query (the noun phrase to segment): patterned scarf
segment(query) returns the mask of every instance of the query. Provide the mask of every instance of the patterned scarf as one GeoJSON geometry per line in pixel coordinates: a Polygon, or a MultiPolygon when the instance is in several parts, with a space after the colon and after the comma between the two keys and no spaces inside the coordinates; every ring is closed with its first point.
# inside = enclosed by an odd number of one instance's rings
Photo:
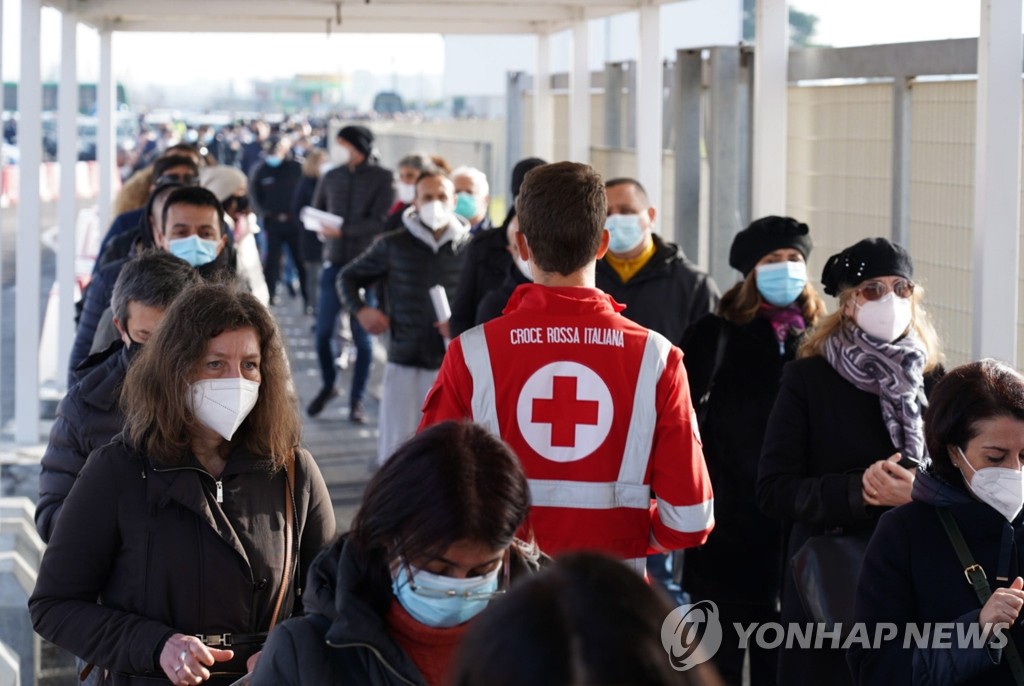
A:
{"type": "Polygon", "coordinates": [[[928,353],[913,332],[892,343],[880,343],[851,323],[847,323],[834,335],[826,339],[824,353],[827,360],[840,375],[859,389],[878,395],[880,399],[882,416],[894,444],[905,458],[919,464],[925,462],[928,456],[923,434],[923,412],[927,404],[924,394],[924,369],[928,353]]]}
{"type": "Polygon", "coordinates": [[[761,303],[757,316],[768,320],[772,327],[779,347],[780,355],[785,353],[785,343],[791,333],[798,334],[804,332],[806,328],[806,323],[799,305],[794,304],[784,307],[778,307],[765,303],[761,303]]]}

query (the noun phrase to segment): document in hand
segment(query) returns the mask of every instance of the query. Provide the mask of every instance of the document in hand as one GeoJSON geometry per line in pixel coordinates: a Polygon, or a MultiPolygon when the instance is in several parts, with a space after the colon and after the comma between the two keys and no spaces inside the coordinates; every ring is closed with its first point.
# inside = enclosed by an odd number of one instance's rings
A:
{"type": "Polygon", "coordinates": [[[319,210],[310,206],[305,206],[300,210],[299,217],[306,229],[311,231],[322,232],[324,224],[335,229],[340,229],[344,221],[342,217],[334,214],[319,210]]]}

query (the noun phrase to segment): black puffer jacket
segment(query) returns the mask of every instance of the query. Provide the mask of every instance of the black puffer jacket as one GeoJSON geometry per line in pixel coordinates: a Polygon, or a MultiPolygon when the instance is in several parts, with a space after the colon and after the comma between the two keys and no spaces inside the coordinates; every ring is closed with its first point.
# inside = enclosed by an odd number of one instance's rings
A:
{"type": "Polygon", "coordinates": [[[358,290],[386,278],[385,299],[390,305],[390,343],[387,360],[397,364],[428,369],[439,369],[445,352],[443,340],[433,324],[437,321],[428,290],[435,285],[443,286],[450,298],[456,287],[464,264],[469,241],[468,226],[459,218],[453,218],[449,228],[454,237],[436,248],[413,233],[430,232],[420,224],[414,208],[409,208],[404,215],[406,228],[385,235],[368,250],[341,271],[338,281],[339,293],[347,308],[354,312],[366,306],[358,290]]]}
{"type": "Polygon", "coordinates": [[[102,315],[110,304],[114,286],[122,268],[129,258],[122,258],[102,267],[92,278],[84,295],[84,304],[76,332],[69,362],[68,377],[68,387],[73,386],[81,376],[77,369],[89,355],[94,337],[102,315]]]}
{"type": "Polygon", "coordinates": [[[346,165],[332,169],[322,176],[314,192],[313,207],[341,216],[344,220],[341,239],[327,239],[324,249],[324,259],[335,264],[345,264],[357,257],[382,233],[385,220],[394,201],[394,192],[392,172],[369,161],[365,161],[353,170],[346,165]]]}
{"type": "Polygon", "coordinates": [[[249,186],[253,209],[263,220],[263,226],[267,231],[288,234],[301,230],[297,214],[293,212],[293,199],[296,189],[303,177],[301,164],[291,159],[285,159],[276,167],[272,167],[264,160],[256,164],[250,175],[249,186]]]}
{"type": "Polygon", "coordinates": [[[123,428],[123,415],[118,406],[118,395],[132,356],[131,352],[119,341],[103,352],[91,357],[82,365],[92,363],[91,367],[84,371],[79,382],[71,388],[59,404],[47,447],[42,457],[39,484],[39,498],[35,512],[36,527],[43,540],[48,542],[62,510],[64,501],[92,451],[108,443],[123,428]]]}
{"type": "Polygon", "coordinates": [[[650,259],[632,278],[624,283],[605,259],[598,260],[596,271],[596,286],[627,307],[621,314],[640,325],[664,335],[673,345],[680,346],[687,327],[717,307],[719,292],[713,280],[689,261],[678,246],[664,241],[654,233],[655,252],[650,259]]]}
{"type": "MultiPolygon", "coordinates": [[[[358,684],[362,686],[425,686],[425,681],[410,657],[387,632],[385,621],[378,608],[388,606],[394,597],[388,591],[373,598],[366,563],[343,537],[319,556],[310,571],[304,601],[306,616],[286,621],[274,630],[262,652],[250,686],[267,686],[329,684],[358,684]]],[[[518,541],[512,547],[510,574],[513,584],[519,578],[537,572],[545,559],[534,550],[518,541]]]]}
{"type": "MultiPolygon", "coordinates": [[[[91,455],[64,506],[62,518],[43,557],[29,609],[35,630],[42,636],[78,656],[113,673],[111,684],[169,683],[158,663],[166,639],[175,634],[257,634],[267,630],[283,574],[286,477],[284,469],[270,474],[263,461],[239,447],[231,452],[218,481],[194,460],[182,467],[158,466],[117,438],[91,455]],[[215,484],[224,487],[219,500],[215,484]]],[[[320,549],[335,537],[334,512],[325,483],[311,455],[302,451],[296,461],[294,499],[297,523],[297,573],[281,609],[281,617],[291,616],[300,606],[295,592],[320,549]]],[[[217,665],[218,670],[239,675],[245,672],[245,660],[260,648],[258,644],[234,645],[234,659],[217,665]]],[[[206,682],[212,685],[230,683],[223,679],[206,682]]]]}
{"type": "Polygon", "coordinates": [[[504,229],[491,228],[474,234],[467,250],[467,266],[460,281],[451,303],[452,314],[450,324],[452,337],[456,337],[474,326],[478,308],[487,294],[500,287],[504,281],[510,267],[514,266],[512,257],[508,250],[507,235],[504,229]]]}

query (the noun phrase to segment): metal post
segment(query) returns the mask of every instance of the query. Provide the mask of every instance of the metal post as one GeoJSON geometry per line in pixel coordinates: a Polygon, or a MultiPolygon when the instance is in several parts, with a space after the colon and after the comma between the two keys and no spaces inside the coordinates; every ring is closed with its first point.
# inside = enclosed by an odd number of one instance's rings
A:
{"type": "Polygon", "coordinates": [[[1002,0],[981,0],[981,26],[978,44],[978,72],[974,192],[973,299],[972,355],[976,358],[995,357],[1015,365],[1017,356],[1019,269],[1019,225],[1020,217],[1022,8],[1020,2],[1006,2],[1002,0]]]}
{"type": "Polygon", "coordinates": [[[784,215],[786,208],[786,174],[779,171],[786,169],[787,140],[786,130],[788,49],[788,13],[787,0],[757,0],[754,76],[752,195],[752,213],[757,217],[773,214],[784,215]]]}
{"type": "Polygon", "coordinates": [[[623,67],[621,63],[605,63],[605,90],[604,94],[605,144],[608,148],[617,149],[622,148],[622,121],[623,67]]]}
{"type": "Polygon", "coordinates": [[[911,92],[912,78],[896,77],[893,84],[893,129],[892,152],[892,188],[891,209],[892,241],[908,247],[910,238],[909,225],[910,165],[911,121],[911,92]]]}
{"type": "Polygon", "coordinates": [[[637,63],[634,59],[622,63],[627,70],[626,79],[626,93],[627,97],[626,106],[626,121],[625,144],[626,148],[635,150],[637,146],[637,117],[636,117],[638,97],[637,70],[637,63]]]}
{"type": "Polygon", "coordinates": [[[70,357],[75,334],[74,325],[75,254],[76,250],[76,182],[78,93],[77,70],[77,18],[69,12],[63,12],[62,17],[62,40],[60,82],[58,90],[58,159],[60,171],[60,187],[58,213],[59,237],[57,261],[57,273],[59,312],[57,351],[57,384],[62,387],[66,384],[66,375],[62,372],[70,357]]]}
{"type": "Polygon", "coordinates": [[[97,160],[100,178],[98,201],[98,212],[101,231],[106,231],[112,221],[113,182],[116,161],[115,152],[115,91],[112,66],[113,60],[113,32],[103,28],[100,32],[100,59],[99,80],[97,92],[98,101],[97,160]]]}
{"type": "Polygon", "coordinates": [[[589,53],[589,22],[581,16],[573,25],[572,32],[573,57],[570,75],[570,89],[569,158],[575,162],[590,163],[590,146],[591,124],[589,53]]]}
{"type": "MultiPolygon", "coordinates": [[[[522,82],[525,78],[524,72],[508,72],[506,92],[506,164],[509,168],[522,158],[524,121],[524,108],[522,82]]],[[[506,206],[510,207],[512,200],[508,182],[501,190],[506,202],[506,206]]]]}
{"type": "Polygon", "coordinates": [[[41,0],[21,0],[20,73],[18,92],[18,138],[20,151],[19,172],[20,193],[17,214],[16,275],[15,394],[15,441],[20,444],[36,444],[39,440],[39,383],[38,379],[41,283],[40,218],[40,168],[42,161],[41,90],[41,0]]]}
{"type": "Polygon", "coordinates": [[[672,96],[673,100],[673,118],[675,125],[674,142],[674,166],[675,174],[674,213],[675,223],[673,239],[691,260],[698,261],[701,253],[699,229],[701,174],[701,124],[702,74],[703,62],[700,50],[679,50],[676,57],[672,96]]]}
{"type": "MultiPolygon", "coordinates": [[[[535,76],[533,85],[534,95],[533,129],[534,133],[534,155],[548,161],[553,160],[553,139],[554,117],[551,89],[550,48],[550,34],[545,33],[538,35],[535,76]]],[[[509,164],[513,164],[521,158],[509,159],[509,164]]]]}
{"type": "Polygon", "coordinates": [[[734,282],[734,272],[727,262],[732,240],[741,227],[739,209],[742,198],[740,180],[740,153],[738,135],[740,120],[738,89],[740,51],[738,47],[726,46],[710,48],[710,111],[706,137],[710,170],[709,245],[709,272],[718,283],[725,284],[734,282]]]}
{"type": "Polygon", "coordinates": [[[657,207],[661,207],[662,189],[662,175],[664,98],[663,67],[660,55],[660,6],[648,1],[639,10],[639,55],[636,73],[637,94],[634,115],[636,122],[636,150],[638,179],[647,190],[651,202],[657,207]]]}

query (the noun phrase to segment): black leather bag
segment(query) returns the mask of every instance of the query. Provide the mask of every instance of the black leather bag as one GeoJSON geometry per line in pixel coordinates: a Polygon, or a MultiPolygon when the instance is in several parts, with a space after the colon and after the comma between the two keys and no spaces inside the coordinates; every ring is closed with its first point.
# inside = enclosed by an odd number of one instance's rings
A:
{"type": "Polygon", "coordinates": [[[855,535],[833,534],[811,536],[792,557],[791,564],[798,595],[808,618],[817,623],[823,623],[830,629],[840,623],[844,628],[844,634],[852,627],[855,593],[870,534],[855,535]]]}

